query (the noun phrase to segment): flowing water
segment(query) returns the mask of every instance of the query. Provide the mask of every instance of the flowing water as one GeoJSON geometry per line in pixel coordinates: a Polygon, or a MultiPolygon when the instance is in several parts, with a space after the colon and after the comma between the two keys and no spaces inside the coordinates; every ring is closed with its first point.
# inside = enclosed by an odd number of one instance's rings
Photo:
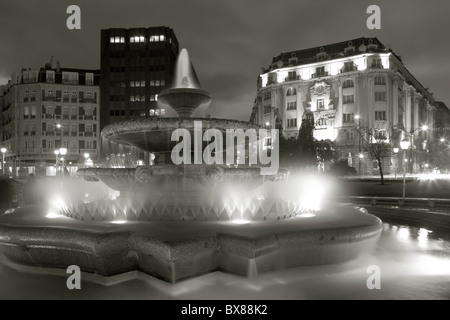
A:
{"type": "Polygon", "coordinates": [[[273,299],[278,300],[309,299],[450,299],[450,236],[448,232],[384,223],[382,235],[375,249],[364,253],[354,260],[338,264],[290,268],[256,275],[254,270],[250,270],[248,278],[218,271],[172,284],[138,272],[110,278],[107,285],[101,283],[105,278],[83,273],[81,279],[81,290],[68,290],[65,283],[69,275],[63,270],[53,270],[12,266],[2,255],[0,262],[0,299],[156,299],[169,300],[173,299],[242,300],[250,299],[259,300],[273,299]],[[379,270],[380,289],[369,289],[367,283],[373,283],[368,277],[374,277],[374,267],[379,270]]]}

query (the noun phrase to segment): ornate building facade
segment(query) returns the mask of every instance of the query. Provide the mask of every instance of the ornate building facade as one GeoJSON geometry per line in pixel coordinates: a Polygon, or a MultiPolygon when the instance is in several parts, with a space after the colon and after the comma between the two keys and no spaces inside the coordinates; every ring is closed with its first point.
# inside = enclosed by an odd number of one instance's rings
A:
{"type": "Polygon", "coordinates": [[[99,97],[100,70],[93,70],[61,68],[58,62],[55,68],[49,63],[37,70],[27,69],[13,73],[10,81],[5,85],[0,87],[1,122],[1,146],[6,149],[5,156],[5,169],[8,174],[14,176],[24,176],[31,174],[53,176],[57,174],[56,170],[61,170],[63,163],[66,170],[74,172],[88,162],[98,162],[99,134],[99,97]],[[68,152],[62,157],[54,153],[61,148],[65,148],[68,152]]]}
{"type": "MultiPolygon", "coordinates": [[[[427,154],[429,142],[434,139],[434,134],[427,134],[433,130],[434,116],[434,97],[404,66],[400,57],[386,47],[376,38],[360,38],[309,49],[283,53],[273,58],[272,64],[259,75],[257,93],[250,120],[257,124],[273,126],[280,122],[283,134],[288,137],[297,137],[303,113],[308,110],[314,114],[315,127],[314,138],[332,143],[342,158],[347,158],[349,165],[354,167],[362,174],[376,174],[379,170],[377,162],[365,155],[361,132],[363,127],[375,136],[382,137],[394,148],[399,147],[399,142],[406,138],[413,142],[408,160],[416,173],[422,168],[417,153],[427,154]],[[428,130],[421,130],[426,125],[428,130]]],[[[393,152],[383,160],[384,173],[391,173],[399,167],[393,152]]]]}

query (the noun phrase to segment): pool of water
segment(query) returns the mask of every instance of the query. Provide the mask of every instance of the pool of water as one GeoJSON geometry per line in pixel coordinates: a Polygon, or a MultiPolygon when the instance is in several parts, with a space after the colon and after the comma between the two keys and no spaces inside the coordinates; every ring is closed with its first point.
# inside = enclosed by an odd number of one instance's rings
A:
{"type": "Polygon", "coordinates": [[[209,300],[269,300],[331,299],[450,299],[450,236],[448,232],[384,223],[382,234],[376,247],[369,252],[365,252],[356,259],[344,263],[328,265],[291,268],[255,275],[251,279],[218,271],[172,284],[160,280],[139,272],[134,272],[124,275],[110,278],[106,283],[104,277],[81,273],[81,290],[69,290],[66,286],[66,281],[69,274],[62,270],[18,266],[10,263],[2,254],[0,258],[0,299],[112,299],[209,300]],[[379,283],[380,288],[368,289],[368,284],[379,283]]]}

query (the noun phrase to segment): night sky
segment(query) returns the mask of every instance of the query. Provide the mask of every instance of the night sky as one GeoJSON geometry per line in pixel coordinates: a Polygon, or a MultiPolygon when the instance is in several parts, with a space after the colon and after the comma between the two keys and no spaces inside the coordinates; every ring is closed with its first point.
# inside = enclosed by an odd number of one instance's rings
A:
{"type": "Polygon", "coordinates": [[[119,27],[147,27],[163,25],[174,29],[181,48],[187,48],[203,88],[211,93],[213,101],[208,112],[214,117],[248,120],[256,93],[256,82],[262,67],[267,67],[275,56],[283,52],[309,48],[361,37],[377,37],[383,43],[391,47],[395,53],[401,56],[406,67],[424,86],[429,88],[436,99],[450,105],[450,88],[449,84],[450,64],[450,3],[442,0],[406,0],[384,1],[341,0],[337,1],[307,0],[198,0],[96,1],[2,0],[0,4],[0,84],[5,84],[13,71],[19,71],[22,67],[36,69],[42,67],[54,55],[54,61],[60,61],[62,67],[100,69],[100,29],[119,27]],[[67,7],[73,4],[81,8],[81,30],[70,30],[66,28],[67,7]],[[369,5],[378,5],[381,9],[381,30],[370,30],[365,26],[369,15],[365,12],[369,5]]]}

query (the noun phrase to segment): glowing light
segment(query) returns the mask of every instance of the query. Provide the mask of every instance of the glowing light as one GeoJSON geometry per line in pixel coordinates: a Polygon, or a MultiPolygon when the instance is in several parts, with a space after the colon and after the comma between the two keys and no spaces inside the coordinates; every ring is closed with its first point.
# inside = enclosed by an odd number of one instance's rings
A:
{"type": "Polygon", "coordinates": [[[109,223],[116,224],[124,224],[128,222],[125,220],[114,220],[116,221],[112,221],[109,223]]]}
{"type": "Polygon", "coordinates": [[[49,212],[48,214],[47,212],[46,218],[47,218],[51,219],[65,217],[61,214],[58,214],[53,212],[49,212]]]}
{"type": "Polygon", "coordinates": [[[428,130],[428,126],[427,125],[424,125],[420,128],[423,128],[421,129],[425,131],[428,130]]]}
{"type": "Polygon", "coordinates": [[[325,181],[320,181],[323,180],[315,176],[305,177],[301,183],[300,194],[300,204],[302,211],[316,211],[320,210],[322,201],[324,194],[324,187],[325,181]]]}
{"type": "Polygon", "coordinates": [[[304,213],[300,215],[299,216],[299,217],[306,218],[308,218],[316,216],[315,214],[309,213],[304,213]]]}
{"type": "Polygon", "coordinates": [[[399,237],[400,238],[404,240],[409,240],[410,236],[410,230],[408,228],[404,227],[400,227],[398,231],[398,235],[399,237]]]}
{"type": "Polygon", "coordinates": [[[251,223],[249,222],[251,221],[242,219],[239,219],[235,220],[230,221],[234,224],[236,224],[241,225],[251,223]]]}

